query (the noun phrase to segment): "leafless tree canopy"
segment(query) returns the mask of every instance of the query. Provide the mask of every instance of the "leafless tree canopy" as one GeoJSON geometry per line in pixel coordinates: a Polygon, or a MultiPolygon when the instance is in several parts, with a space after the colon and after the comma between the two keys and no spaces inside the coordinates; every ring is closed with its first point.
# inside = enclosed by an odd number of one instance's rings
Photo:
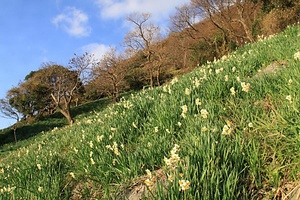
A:
{"type": "Polygon", "coordinates": [[[129,70],[128,66],[125,65],[124,59],[121,54],[119,56],[115,47],[111,47],[102,58],[98,64],[93,68],[94,84],[97,89],[99,93],[105,94],[109,96],[112,96],[114,101],[116,101],[119,96],[120,92],[124,91],[124,90],[127,86],[125,79],[126,75],[129,70]]]}
{"type": "Polygon", "coordinates": [[[127,34],[124,39],[124,43],[127,51],[130,55],[134,55],[141,51],[146,59],[145,63],[142,67],[147,70],[149,83],[150,83],[150,87],[153,87],[153,77],[155,71],[159,72],[161,70],[155,70],[152,65],[154,61],[158,61],[160,56],[158,54],[157,49],[153,48],[155,44],[162,40],[160,28],[149,21],[151,16],[149,13],[133,13],[127,17],[127,20],[134,25],[134,29],[127,34]]]}
{"type": "Polygon", "coordinates": [[[195,27],[194,26],[196,22],[197,16],[196,10],[189,4],[184,4],[184,5],[180,7],[176,7],[176,11],[174,15],[170,17],[170,24],[171,22],[170,30],[173,32],[180,32],[185,30],[185,29],[194,31],[198,32],[197,28],[195,27]]]}
{"type": "Polygon", "coordinates": [[[20,118],[18,111],[9,104],[9,100],[7,99],[0,99],[0,113],[2,113],[1,117],[7,118],[10,119],[14,119],[18,122],[20,118]]]}
{"type": "Polygon", "coordinates": [[[134,13],[128,16],[127,15],[127,20],[133,24],[134,25],[134,29],[126,34],[125,38],[124,39],[124,44],[126,48],[130,55],[135,55],[138,51],[143,50],[148,51],[152,44],[153,44],[161,40],[161,37],[160,28],[149,21],[149,20],[151,16],[149,13],[134,13]]]}
{"type": "Polygon", "coordinates": [[[253,23],[258,16],[259,8],[259,3],[254,3],[250,0],[191,0],[189,4],[186,4],[181,7],[177,8],[176,12],[171,18],[171,31],[186,31],[192,38],[196,39],[198,38],[194,36],[201,34],[201,30],[198,29],[195,25],[195,20],[208,19],[218,28],[223,35],[223,40],[226,41],[230,39],[238,44],[242,44],[245,42],[253,42],[254,40],[251,30],[253,23]],[[243,30],[242,32],[239,30],[243,30]]]}
{"type": "Polygon", "coordinates": [[[2,117],[10,119],[14,119],[18,122],[13,125],[13,129],[14,139],[16,143],[17,141],[17,136],[16,132],[19,120],[20,120],[20,117],[18,111],[10,105],[9,101],[6,97],[6,99],[0,99],[0,113],[2,113],[2,115],[0,115],[0,117],[2,117]]]}
{"type": "Polygon", "coordinates": [[[252,42],[255,41],[251,32],[251,28],[252,24],[257,16],[258,8],[259,3],[253,3],[253,1],[247,0],[191,0],[191,6],[203,14],[212,21],[214,25],[224,32],[227,32],[238,44],[240,39],[252,42]],[[237,33],[237,26],[244,30],[244,34],[237,33]]]}
{"type": "Polygon", "coordinates": [[[79,56],[75,54],[74,53],[74,57],[69,61],[69,64],[68,69],[72,71],[76,71],[77,74],[83,84],[85,84],[91,80],[91,74],[92,70],[97,64],[97,62],[93,55],[86,52],[83,55],[79,56]]]}

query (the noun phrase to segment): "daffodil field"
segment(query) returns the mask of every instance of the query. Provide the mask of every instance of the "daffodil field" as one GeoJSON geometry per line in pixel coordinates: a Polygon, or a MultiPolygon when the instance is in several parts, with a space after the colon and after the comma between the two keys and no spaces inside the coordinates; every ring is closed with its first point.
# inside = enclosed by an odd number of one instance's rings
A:
{"type": "Polygon", "coordinates": [[[138,197],[142,199],[267,199],[288,197],[291,190],[300,184],[300,26],[291,26],[280,34],[260,39],[257,43],[247,45],[233,53],[199,67],[190,73],[174,79],[164,86],[145,90],[122,99],[117,103],[77,119],[75,124],[39,134],[29,143],[23,140],[18,143],[19,147],[0,157],[0,199],[133,199],[138,197]],[[272,66],[272,70],[265,70],[272,66]]]}

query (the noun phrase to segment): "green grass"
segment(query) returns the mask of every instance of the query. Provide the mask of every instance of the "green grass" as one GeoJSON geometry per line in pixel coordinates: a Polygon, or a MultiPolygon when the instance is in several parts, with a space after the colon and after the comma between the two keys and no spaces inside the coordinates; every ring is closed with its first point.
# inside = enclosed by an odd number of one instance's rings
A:
{"type": "Polygon", "coordinates": [[[15,144],[7,144],[1,147],[0,170],[0,199],[62,199],[79,198],[88,199],[94,197],[101,199],[126,199],[134,189],[140,187],[144,198],[155,199],[266,199],[285,197],[290,190],[290,185],[297,186],[300,173],[300,98],[299,91],[300,61],[293,58],[295,54],[300,51],[300,26],[294,26],[273,37],[247,45],[235,52],[219,60],[202,66],[192,72],[172,81],[167,85],[153,89],[145,90],[122,99],[119,103],[104,107],[101,101],[87,104],[79,109],[75,124],[43,132],[15,144]],[[254,75],[275,61],[284,62],[284,67],[275,74],[254,75]],[[249,83],[249,90],[243,91],[242,82],[249,83]],[[231,92],[232,87],[235,91],[235,96],[231,92]]]}
{"type": "MultiPolygon", "coordinates": [[[[17,143],[15,143],[12,129],[8,128],[1,130],[0,135],[0,158],[6,153],[26,146],[30,144],[37,139],[33,136],[53,130],[55,128],[59,128],[64,127],[68,125],[67,121],[61,113],[57,112],[53,114],[45,117],[40,117],[38,121],[34,123],[22,125],[22,123],[19,125],[16,131],[17,143]]],[[[74,121],[79,120],[85,116],[90,115],[95,110],[99,111],[103,109],[112,102],[110,98],[105,98],[103,99],[83,104],[77,107],[72,108],[72,116],[76,119],[74,121]]],[[[122,94],[125,96],[126,94],[122,94]]]]}

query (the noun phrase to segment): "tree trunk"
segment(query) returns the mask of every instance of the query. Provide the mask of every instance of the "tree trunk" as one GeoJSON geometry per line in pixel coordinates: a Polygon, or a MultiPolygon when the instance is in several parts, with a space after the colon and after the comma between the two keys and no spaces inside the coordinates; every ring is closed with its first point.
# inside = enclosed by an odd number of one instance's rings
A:
{"type": "Polygon", "coordinates": [[[17,125],[14,125],[13,127],[13,131],[15,143],[17,143],[17,136],[16,135],[17,125]]]}
{"type": "Polygon", "coordinates": [[[183,68],[187,68],[186,67],[187,53],[186,50],[184,50],[184,54],[183,63],[183,68]]]}
{"type": "Polygon", "coordinates": [[[60,104],[60,98],[56,99],[54,95],[52,93],[51,96],[55,103],[57,108],[58,108],[59,112],[65,116],[68,121],[69,125],[72,125],[73,124],[73,120],[71,116],[70,107],[72,98],[71,98],[67,100],[65,96],[64,102],[65,104],[65,108],[63,108],[60,104]]]}
{"type": "Polygon", "coordinates": [[[73,120],[70,114],[70,112],[63,112],[62,114],[67,118],[69,125],[72,125],[73,124],[73,120]]]}
{"type": "Polygon", "coordinates": [[[161,68],[160,64],[157,68],[156,74],[156,78],[157,86],[160,86],[160,74],[161,68]]]}
{"type": "Polygon", "coordinates": [[[157,72],[156,78],[157,86],[160,86],[160,81],[159,74],[161,73],[157,72]]]}
{"type": "Polygon", "coordinates": [[[254,37],[253,39],[252,33],[247,25],[245,20],[243,19],[241,19],[240,22],[242,25],[244,29],[247,39],[252,43],[254,42],[254,37]]]}
{"type": "MultiPolygon", "coordinates": [[[[216,27],[222,32],[222,39],[221,52],[219,52],[219,55],[223,55],[228,52],[228,50],[226,46],[227,46],[228,42],[228,37],[227,32],[223,26],[222,26],[214,20],[212,15],[210,12],[209,17],[211,21],[215,26],[216,27]]],[[[221,51],[218,48],[215,49],[218,51],[216,52],[221,51]]],[[[219,46],[218,45],[216,41],[216,47],[219,46]]]]}
{"type": "Polygon", "coordinates": [[[62,115],[63,113],[63,115],[68,121],[69,125],[72,125],[74,121],[73,120],[71,116],[70,109],[70,105],[68,105],[66,109],[63,109],[59,107],[58,106],[59,110],[59,111],[62,115]]]}
{"type": "Polygon", "coordinates": [[[248,39],[252,44],[254,41],[254,37],[253,39],[252,33],[243,15],[243,10],[242,12],[239,8],[238,11],[238,12],[240,19],[239,21],[243,28],[245,32],[247,40],[248,39]]]}
{"type": "Polygon", "coordinates": [[[151,68],[149,71],[150,87],[151,88],[153,88],[153,74],[151,68]]]}

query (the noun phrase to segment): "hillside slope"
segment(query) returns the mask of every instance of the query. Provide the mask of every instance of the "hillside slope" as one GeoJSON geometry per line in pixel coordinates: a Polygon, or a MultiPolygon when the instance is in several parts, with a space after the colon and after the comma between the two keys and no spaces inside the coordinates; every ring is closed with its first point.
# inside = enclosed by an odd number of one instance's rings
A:
{"type": "Polygon", "coordinates": [[[300,96],[299,92],[300,84],[300,26],[294,26],[275,36],[263,39],[254,44],[250,44],[218,60],[201,66],[189,74],[174,79],[167,85],[150,90],[144,90],[102,110],[97,110],[77,120],[76,124],[46,132],[35,137],[31,144],[18,149],[0,158],[0,199],[132,199],[136,198],[163,199],[273,199],[290,198],[298,189],[300,173],[300,96]]]}

